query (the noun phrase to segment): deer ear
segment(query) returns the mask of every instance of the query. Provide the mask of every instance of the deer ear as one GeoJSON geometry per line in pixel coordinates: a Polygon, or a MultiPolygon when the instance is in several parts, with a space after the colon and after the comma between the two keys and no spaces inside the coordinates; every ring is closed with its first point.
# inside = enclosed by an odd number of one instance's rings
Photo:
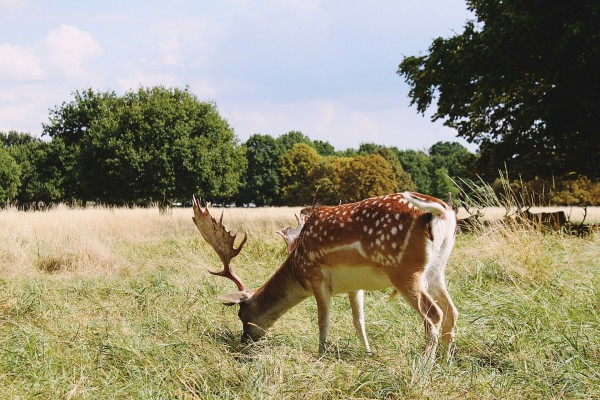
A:
{"type": "Polygon", "coordinates": [[[230,306],[244,302],[250,299],[254,293],[253,291],[238,291],[235,292],[218,296],[217,299],[227,306],[230,306]]]}

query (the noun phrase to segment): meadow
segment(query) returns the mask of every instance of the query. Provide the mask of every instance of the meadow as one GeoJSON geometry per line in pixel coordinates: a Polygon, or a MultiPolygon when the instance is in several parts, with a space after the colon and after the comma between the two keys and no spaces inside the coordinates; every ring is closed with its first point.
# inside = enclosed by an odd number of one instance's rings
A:
{"type": "MultiPolygon", "coordinates": [[[[374,356],[367,357],[353,329],[349,304],[345,295],[334,298],[330,336],[331,350],[322,356],[317,353],[318,337],[316,303],[309,298],[280,319],[261,342],[245,347],[239,341],[241,328],[235,307],[225,307],[216,300],[216,295],[234,290],[232,282],[211,275],[206,271],[220,269],[220,261],[201,237],[191,220],[192,209],[175,209],[163,216],[156,209],[60,208],[44,212],[0,211],[0,398],[87,399],[384,399],[592,399],[600,397],[600,233],[579,237],[497,226],[478,233],[459,236],[446,273],[450,292],[459,311],[456,347],[452,362],[427,365],[420,359],[424,342],[422,324],[415,312],[399,297],[389,301],[390,290],[367,293],[365,304],[367,330],[374,356]]],[[[235,268],[251,288],[261,285],[286,257],[284,241],[274,231],[294,224],[294,208],[226,209],[224,221],[234,231],[247,231],[249,238],[243,252],[234,261],[235,268]]]]}

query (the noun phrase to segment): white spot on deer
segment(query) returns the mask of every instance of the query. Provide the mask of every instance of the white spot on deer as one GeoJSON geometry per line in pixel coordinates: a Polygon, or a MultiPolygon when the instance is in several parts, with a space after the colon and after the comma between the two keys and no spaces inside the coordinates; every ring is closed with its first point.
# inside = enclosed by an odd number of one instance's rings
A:
{"type": "Polygon", "coordinates": [[[366,224],[363,228],[363,231],[366,232],[368,231],[368,227],[366,224]]]}
{"type": "Polygon", "coordinates": [[[370,236],[373,232],[373,228],[369,228],[368,232],[370,236]]]}
{"type": "Polygon", "coordinates": [[[396,242],[392,242],[391,247],[393,248],[391,249],[396,249],[398,245],[397,244],[396,242]]]}
{"type": "Polygon", "coordinates": [[[391,231],[390,231],[392,235],[396,235],[398,232],[398,228],[395,226],[394,225],[391,229],[391,231]]]}

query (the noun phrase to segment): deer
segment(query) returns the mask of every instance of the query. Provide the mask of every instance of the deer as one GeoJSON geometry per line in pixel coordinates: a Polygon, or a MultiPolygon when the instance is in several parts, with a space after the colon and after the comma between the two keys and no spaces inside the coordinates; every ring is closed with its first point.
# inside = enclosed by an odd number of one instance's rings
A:
{"type": "Polygon", "coordinates": [[[526,221],[535,227],[535,228],[548,230],[561,231],[567,222],[567,217],[565,211],[545,212],[532,213],[530,210],[532,206],[528,206],[524,211],[521,211],[520,207],[518,207],[516,216],[523,221],[526,221]]]}
{"type": "Polygon", "coordinates": [[[259,289],[248,289],[233,270],[231,260],[240,253],[247,239],[246,233],[236,249],[235,244],[237,234],[231,234],[223,224],[223,212],[218,223],[210,213],[208,203],[205,207],[193,196],[193,221],[203,237],[217,253],[223,265],[223,270],[208,272],[232,280],[239,290],[217,297],[226,306],[239,305],[238,316],[242,323],[242,344],[257,341],[290,309],[311,296],[316,299],[319,334],[319,354],[326,353],[330,320],[330,302],[333,295],[345,293],[349,296],[356,330],[366,349],[370,353],[365,331],[362,294],[364,290],[378,290],[392,287],[397,290],[420,316],[423,322],[425,334],[424,358],[434,360],[440,335],[446,361],[450,359],[458,312],[447,290],[444,271],[454,244],[456,225],[456,217],[452,208],[437,198],[413,192],[403,192],[336,206],[322,206],[315,209],[305,223],[298,237],[294,248],[273,275],[259,289]]]}
{"type": "Polygon", "coordinates": [[[457,230],[461,233],[465,233],[472,232],[482,227],[483,223],[481,219],[485,214],[481,208],[476,208],[475,212],[473,212],[471,207],[464,201],[463,207],[470,217],[463,218],[457,220],[457,230]]]}

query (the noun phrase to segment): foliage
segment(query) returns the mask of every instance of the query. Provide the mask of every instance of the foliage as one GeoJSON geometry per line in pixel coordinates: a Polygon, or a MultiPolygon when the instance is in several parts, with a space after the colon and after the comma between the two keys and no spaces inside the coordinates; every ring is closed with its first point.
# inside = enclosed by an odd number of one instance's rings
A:
{"type": "Polygon", "coordinates": [[[341,177],[340,196],[343,202],[352,202],[375,196],[393,193],[398,191],[396,176],[390,164],[380,154],[370,154],[363,156],[357,156],[349,162],[341,177]]]}
{"type": "Polygon", "coordinates": [[[312,143],[313,147],[317,150],[318,154],[322,156],[334,156],[336,153],[334,146],[329,143],[330,142],[318,140],[313,140],[312,143]]]}
{"type": "Polygon", "coordinates": [[[359,154],[364,155],[373,154],[377,154],[383,157],[391,166],[395,176],[398,190],[403,191],[414,191],[416,187],[409,173],[405,172],[398,155],[398,151],[396,149],[370,143],[362,143],[359,148],[359,154]]]}
{"type": "Polygon", "coordinates": [[[0,203],[5,203],[11,201],[17,194],[18,188],[20,184],[20,167],[10,154],[9,151],[2,147],[0,147],[0,203]]]}
{"type": "Polygon", "coordinates": [[[427,194],[432,193],[432,177],[431,172],[433,169],[433,164],[428,154],[421,150],[398,150],[397,154],[401,164],[406,172],[410,174],[412,180],[416,187],[416,191],[427,194]]]}
{"type": "Polygon", "coordinates": [[[282,155],[280,160],[282,193],[282,197],[285,203],[289,205],[303,205],[311,203],[313,195],[306,184],[305,179],[311,169],[315,166],[319,157],[315,149],[306,143],[297,143],[282,155]]]}
{"type": "Polygon", "coordinates": [[[6,135],[0,134],[4,139],[4,144],[20,167],[20,183],[18,192],[15,198],[19,204],[26,204],[41,201],[49,203],[61,200],[63,194],[60,188],[62,178],[60,160],[61,151],[56,143],[43,141],[28,134],[11,131],[6,135]]]}
{"type": "Polygon", "coordinates": [[[243,186],[240,192],[238,201],[242,203],[253,203],[259,206],[277,205],[281,203],[281,194],[279,170],[280,165],[279,160],[282,154],[282,150],[273,137],[269,135],[254,134],[245,142],[246,156],[248,165],[244,179],[243,186]]]}
{"type": "Polygon", "coordinates": [[[475,165],[475,156],[467,150],[467,148],[456,142],[441,141],[436,143],[429,148],[429,155],[434,168],[435,169],[445,168],[447,171],[447,175],[455,179],[460,178],[467,179],[471,179],[475,178],[473,165],[475,165]]]}
{"type": "Polygon", "coordinates": [[[469,0],[468,7],[475,13],[477,21],[468,21],[462,33],[447,39],[438,38],[433,41],[426,55],[405,57],[400,65],[398,73],[404,77],[411,87],[409,96],[419,112],[424,113],[437,96],[436,108],[432,120],[443,119],[445,125],[457,129],[458,135],[481,145],[484,152],[494,153],[481,159],[494,162],[492,169],[503,169],[506,162],[510,171],[519,173],[525,178],[559,176],[574,172],[594,178],[599,176],[600,171],[595,160],[600,152],[600,136],[597,131],[600,124],[600,99],[594,87],[600,87],[600,8],[595,0],[584,0],[576,2],[552,1],[518,1],[469,0]]]}
{"type": "Polygon", "coordinates": [[[297,131],[291,131],[276,138],[276,142],[278,146],[282,149],[282,153],[292,149],[296,144],[303,143],[308,145],[313,146],[313,143],[310,138],[301,132],[297,131]]]}
{"type": "Polygon", "coordinates": [[[528,181],[518,180],[507,182],[501,179],[497,179],[492,186],[497,193],[504,195],[506,191],[510,191],[516,195],[519,206],[523,207],[535,205],[544,205],[549,206],[558,205],[581,206],[594,206],[600,204],[600,180],[592,180],[586,177],[580,176],[572,176],[562,179],[533,179],[528,181]]]}
{"type": "Polygon", "coordinates": [[[69,179],[65,181],[66,196],[86,201],[100,199],[111,204],[134,203],[147,204],[151,202],[188,198],[192,192],[212,200],[225,200],[237,194],[240,174],[245,170],[245,159],[227,122],[221,118],[213,104],[201,102],[186,89],[144,88],[118,96],[113,92],[96,92],[91,89],[74,92],[74,100],[51,110],[50,121],[44,127],[44,133],[64,145],[63,162],[64,173],[69,179]]]}

